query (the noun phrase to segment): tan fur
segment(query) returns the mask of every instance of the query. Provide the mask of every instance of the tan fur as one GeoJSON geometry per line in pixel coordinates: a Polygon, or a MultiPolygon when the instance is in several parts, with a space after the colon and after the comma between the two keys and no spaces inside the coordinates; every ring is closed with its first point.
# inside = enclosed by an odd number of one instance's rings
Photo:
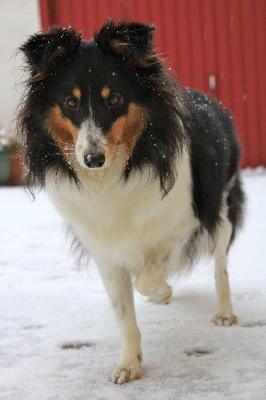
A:
{"type": "Polygon", "coordinates": [[[76,87],[76,88],[73,89],[73,92],[72,92],[75,97],[80,100],[81,98],[81,93],[80,89],[76,87]]]}
{"type": "Polygon", "coordinates": [[[142,132],[146,124],[147,118],[147,114],[146,110],[142,107],[133,103],[130,103],[128,113],[124,116],[122,116],[115,121],[107,135],[108,145],[108,155],[112,157],[116,151],[116,145],[123,144],[125,148],[127,157],[131,155],[134,147],[138,138],[142,132]]]}
{"type": "Polygon", "coordinates": [[[60,148],[65,155],[68,155],[73,149],[74,144],[76,143],[78,134],[77,129],[69,119],[63,116],[59,106],[55,105],[49,112],[46,121],[46,125],[53,138],[58,144],[60,148]]]}
{"type": "Polygon", "coordinates": [[[111,89],[106,86],[102,89],[101,94],[104,99],[107,99],[110,94],[111,90],[111,89]]]}

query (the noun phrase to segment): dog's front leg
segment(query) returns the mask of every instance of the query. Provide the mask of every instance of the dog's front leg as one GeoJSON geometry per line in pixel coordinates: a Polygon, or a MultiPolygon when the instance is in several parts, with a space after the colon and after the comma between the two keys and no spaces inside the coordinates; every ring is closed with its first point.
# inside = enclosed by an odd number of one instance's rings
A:
{"type": "Polygon", "coordinates": [[[98,264],[101,277],[115,311],[115,313],[119,323],[122,343],[122,347],[121,356],[118,364],[114,368],[111,373],[110,380],[115,383],[122,384],[142,377],[142,373],[141,364],[142,356],[140,344],[140,332],[137,325],[134,307],[134,302],[132,284],[130,274],[128,270],[124,268],[115,268],[111,269],[98,264]]]}
{"type": "Polygon", "coordinates": [[[162,243],[156,250],[154,250],[146,260],[145,268],[143,269],[137,277],[135,282],[136,288],[140,294],[144,296],[148,296],[150,302],[165,304],[169,302],[172,294],[172,290],[170,286],[166,283],[166,279],[169,273],[169,263],[171,258],[172,252],[172,242],[170,241],[167,243],[162,243]]]}

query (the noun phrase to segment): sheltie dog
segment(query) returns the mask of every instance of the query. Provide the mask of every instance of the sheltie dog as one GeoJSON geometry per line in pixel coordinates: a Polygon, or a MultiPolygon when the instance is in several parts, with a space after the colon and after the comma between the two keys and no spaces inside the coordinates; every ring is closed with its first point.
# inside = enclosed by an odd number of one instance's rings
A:
{"type": "Polygon", "coordinates": [[[21,48],[30,74],[18,114],[18,130],[22,139],[26,164],[28,168],[26,182],[29,186],[45,188],[57,210],[70,226],[75,238],[95,260],[120,326],[122,345],[121,358],[110,374],[111,382],[120,384],[142,377],[140,335],[135,316],[132,285],[152,302],[167,303],[171,297],[171,288],[166,281],[169,276],[189,268],[204,251],[214,256],[218,306],[214,321],[217,325],[228,326],[237,322],[232,310],[227,270],[227,255],[242,219],[244,198],[238,170],[240,152],[232,117],[222,105],[200,92],[186,89],[179,85],[154,50],[153,39],[154,27],[143,23],[123,21],[119,22],[107,21],[91,40],[84,42],[75,30],[57,27],[31,36],[21,48]]]}

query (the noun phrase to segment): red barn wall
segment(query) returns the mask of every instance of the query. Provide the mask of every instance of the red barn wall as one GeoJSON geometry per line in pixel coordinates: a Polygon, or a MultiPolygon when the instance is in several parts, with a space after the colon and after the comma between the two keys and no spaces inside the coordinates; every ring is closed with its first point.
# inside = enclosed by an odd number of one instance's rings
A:
{"type": "Polygon", "coordinates": [[[92,37],[94,31],[100,27],[106,18],[111,17],[118,19],[126,17],[130,19],[151,23],[157,25],[156,38],[156,45],[159,52],[167,60],[175,76],[186,86],[196,88],[212,94],[221,101],[233,112],[243,147],[243,156],[242,165],[253,167],[261,165],[266,166],[266,128],[265,117],[266,111],[265,82],[266,60],[265,34],[266,6],[266,0],[108,0],[40,0],[41,19],[43,28],[53,25],[72,26],[82,32],[83,39],[92,37]]]}

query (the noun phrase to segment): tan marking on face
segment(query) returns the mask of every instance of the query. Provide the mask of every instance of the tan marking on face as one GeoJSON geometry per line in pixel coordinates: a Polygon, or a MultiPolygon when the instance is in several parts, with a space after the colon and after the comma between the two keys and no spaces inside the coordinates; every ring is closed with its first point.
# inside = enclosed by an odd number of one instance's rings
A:
{"type": "Polygon", "coordinates": [[[111,90],[111,89],[106,86],[102,89],[101,94],[104,99],[107,99],[110,94],[111,90]]]}
{"type": "Polygon", "coordinates": [[[79,100],[81,99],[81,93],[80,89],[76,87],[76,88],[73,89],[73,92],[72,92],[75,97],[79,100]]]}
{"type": "Polygon", "coordinates": [[[62,115],[59,105],[57,105],[50,109],[46,122],[46,125],[53,138],[59,146],[65,155],[73,151],[73,147],[77,140],[78,133],[77,129],[71,121],[67,118],[62,115]]]}
{"type": "Polygon", "coordinates": [[[107,149],[107,156],[112,158],[115,155],[118,144],[123,144],[128,158],[132,153],[135,145],[138,138],[141,134],[146,125],[147,119],[147,111],[143,107],[138,105],[134,103],[130,103],[128,113],[125,115],[118,118],[113,124],[110,130],[107,135],[108,144],[107,149]]]}
{"type": "Polygon", "coordinates": [[[146,125],[148,117],[147,111],[142,107],[133,103],[131,103],[129,107],[129,112],[128,112],[124,129],[124,132],[122,136],[121,141],[125,143],[127,147],[128,151],[128,155],[131,155],[136,142],[146,125]]]}
{"type": "Polygon", "coordinates": [[[108,142],[106,150],[106,154],[107,158],[111,158],[111,159],[115,156],[117,148],[117,145],[121,143],[121,139],[125,128],[126,120],[126,116],[122,116],[116,120],[113,124],[110,130],[107,135],[107,142],[108,142]]]}

